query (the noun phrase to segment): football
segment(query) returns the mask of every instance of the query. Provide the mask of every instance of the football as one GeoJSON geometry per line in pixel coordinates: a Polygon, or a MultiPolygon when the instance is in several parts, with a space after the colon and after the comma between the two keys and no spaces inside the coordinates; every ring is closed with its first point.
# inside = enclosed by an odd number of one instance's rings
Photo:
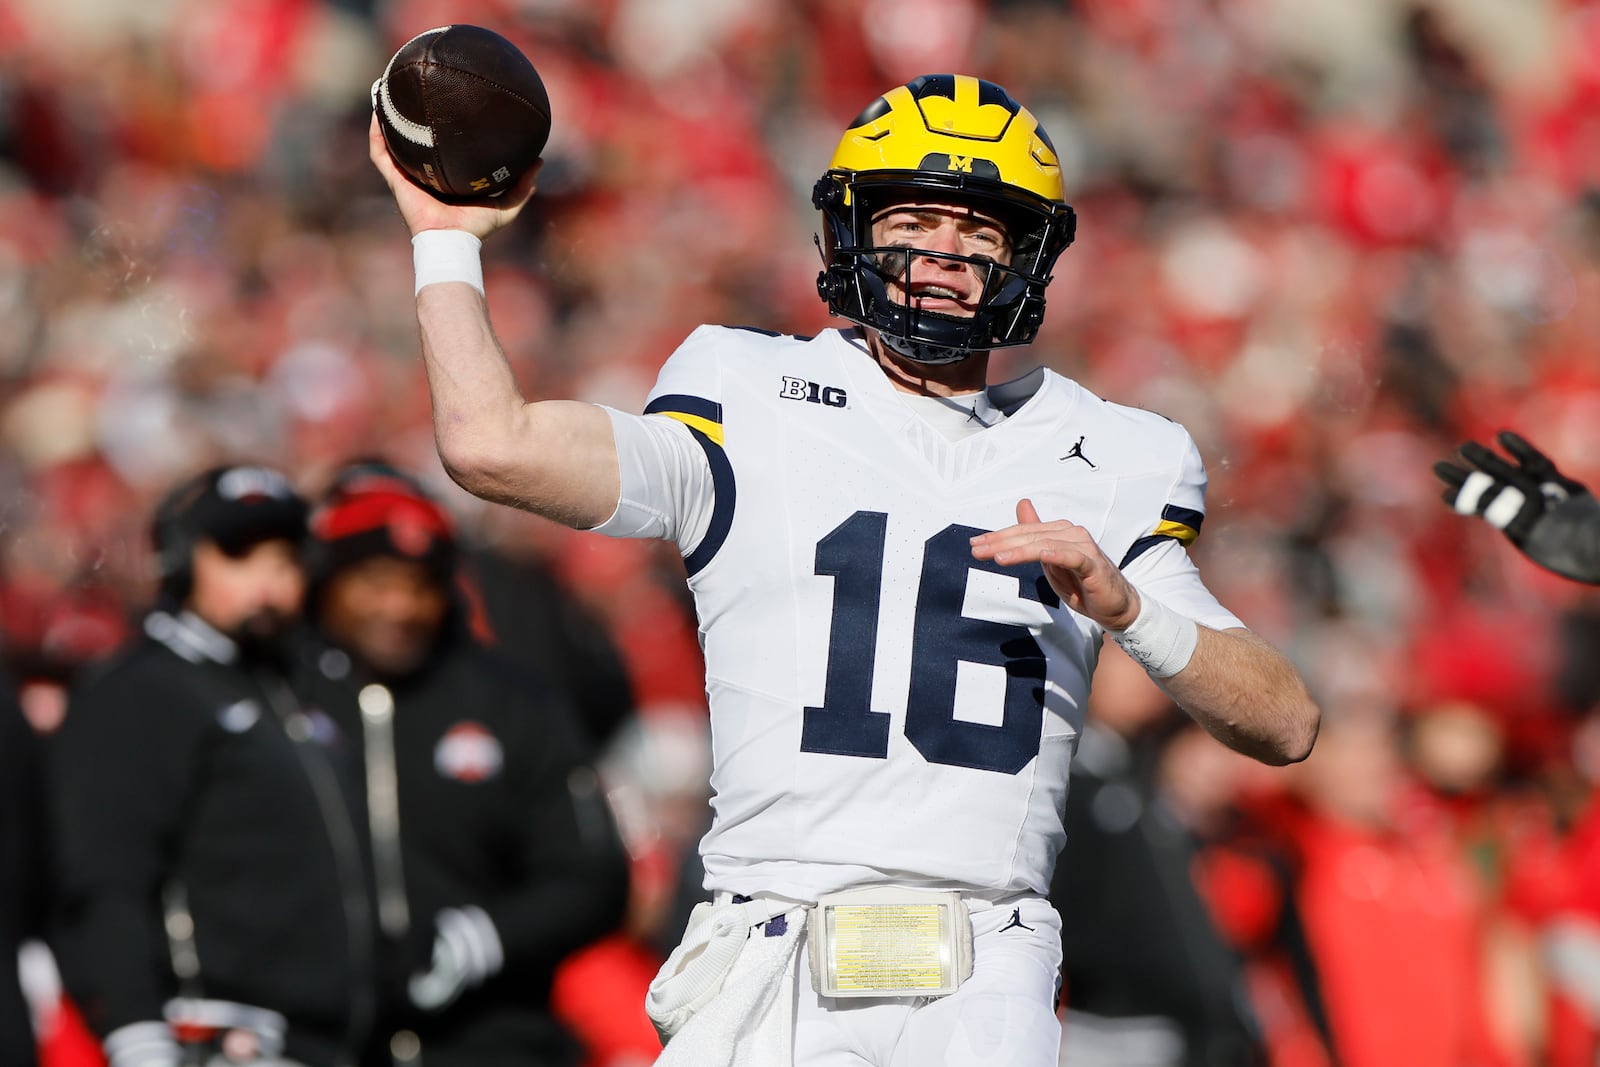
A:
{"type": "Polygon", "coordinates": [[[468,200],[499,195],[514,186],[541,155],[552,127],[547,89],[529,59],[511,42],[488,28],[460,24],[431,29],[402,45],[372,88],[372,102],[388,151],[402,171],[442,200],[468,200]]]}

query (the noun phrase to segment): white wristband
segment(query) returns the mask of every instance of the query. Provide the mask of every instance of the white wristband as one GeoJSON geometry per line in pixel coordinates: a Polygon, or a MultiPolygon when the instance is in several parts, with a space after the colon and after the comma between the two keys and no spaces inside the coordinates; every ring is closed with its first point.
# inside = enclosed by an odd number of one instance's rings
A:
{"type": "Polygon", "coordinates": [[[419,293],[427,285],[444,282],[464,282],[484,294],[483,272],[480,257],[482,242],[477,236],[462,230],[435,229],[418,232],[412,239],[416,280],[415,291],[419,293]]]}
{"type": "Polygon", "coordinates": [[[1141,608],[1134,622],[1122,631],[1108,630],[1108,634],[1134,661],[1138,663],[1154,678],[1162,679],[1174,676],[1188,665],[1198,644],[1198,625],[1191,619],[1178,613],[1152,597],[1141,594],[1141,608]]]}

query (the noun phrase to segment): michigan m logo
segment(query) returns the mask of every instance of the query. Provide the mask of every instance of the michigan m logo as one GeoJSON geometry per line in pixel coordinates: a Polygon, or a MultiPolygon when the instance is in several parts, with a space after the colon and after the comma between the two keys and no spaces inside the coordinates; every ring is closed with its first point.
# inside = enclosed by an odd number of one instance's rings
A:
{"type": "Polygon", "coordinates": [[[991,160],[977,156],[959,155],[943,153],[929,153],[923,157],[918,169],[931,171],[958,172],[1000,181],[1001,175],[998,166],[991,160]]]}

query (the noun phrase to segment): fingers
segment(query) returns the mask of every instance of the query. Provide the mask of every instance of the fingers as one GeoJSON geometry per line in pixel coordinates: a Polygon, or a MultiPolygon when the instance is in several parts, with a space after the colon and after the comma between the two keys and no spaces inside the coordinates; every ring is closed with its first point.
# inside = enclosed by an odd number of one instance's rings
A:
{"type": "MultiPolygon", "coordinates": [[[[391,192],[398,200],[409,195],[410,188],[416,188],[427,193],[400,170],[389,150],[383,135],[375,112],[369,124],[369,158],[384,180],[391,192]]],[[[405,210],[402,202],[401,208],[403,215],[405,210]]]]}
{"type": "Polygon", "coordinates": [[[1507,430],[1499,432],[1498,439],[1502,447],[1519,461],[1528,478],[1547,492],[1552,486],[1557,487],[1568,495],[1585,492],[1585,486],[1563,474],[1551,458],[1513,431],[1507,430]]]}
{"type": "Polygon", "coordinates": [[[996,550],[992,556],[994,562],[1007,566],[1011,566],[1034,562],[1072,572],[1080,576],[1086,576],[1093,571],[1097,558],[1093,553],[1072,543],[1040,537],[996,550]]]}
{"type": "Polygon", "coordinates": [[[500,196],[456,201],[443,200],[403,172],[390,153],[375,113],[369,124],[368,142],[370,159],[385,181],[411,234],[433,229],[459,229],[473,234],[481,240],[512,222],[520,213],[534,192],[543,160],[536,161],[511,189],[500,196]]]}
{"type": "Polygon", "coordinates": [[[1554,467],[1550,459],[1543,453],[1521,436],[1510,430],[1503,430],[1497,436],[1498,442],[1505,451],[1531,472],[1541,467],[1553,471],[1554,467]]]}
{"type": "Polygon", "coordinates": [[[539,158],[509,191],[502,195],[508,206],[514,206],[517,210],[530,199],[536,191],[538,176],[545,164],[544,158],[539,158]]]}
{"type": "Polygon", "coordinates": [[[1041,519],[1030,499],[1022,498],[1016,506],[1017,524],[977,535],[971,539],[974,545],[997,545],[1007,540],[1024,538],[1047,531],[1063,534],[1083,529],[1068,520],[1054,520],[1047,522],[1041,519]]]}
{"type": "Polygon", "coordinates": [[[972,555],[1008,567],[1036,563],[1042,565],[1045,577],[1063,604],[1110,629],[1122,628],[1137,614],[1139,601],[1136,591],[1102,550],[1089,530],[1067,520],[1042,521],[1031,500],[1023,497],[1016,506],[1017,525],[971,537],[972,555]]]}
{"type": "Polygon", "coordinates": [[[1468,477],[1469,472],[1465,469],[1452,463],[1442,461],[1434,464],[1433,469],[1437,477],[1447,484],[1452,495],[1459,490],[1468,477]]]}
{"type": "Polygon", "coordinates": [[[1452,463],[1442,461],[1434,464],[1433,470],[1436,475],[1446,485],[1440,496],[1444,503],[1454,508],[1471,473],[1463,468],[1452,463]]]}
{"type": "Polygon", "coordinates": [[[1030,561],[1043,561],[1076,570],[1085,563],[1081,550],[1068,547],[1067,542],[1077,532],[1087,535],[1081,528],[1064,520],[1044,525],[1030,499],[1022,498],[1016,506],[1018,525],[995,533],[992,537],[993,558],[1004,565],[1030,561]]]}
{"type": "Polygon", "coordinates": [[[1490,449],[1476,442],[1469,441],[1463,444],[1460,449],[1461,455],[1476,467],[1497,480],[1514,483],[1522,481],[1527,475],[1490,449]]]}
{"type": "Polygon", "coordinates": [[[1519,478],[1519,472],[1496,453],[1475,442],[1467,442],[1460,446],[1459,453],[1473,466],[1469,469],[1447,462],[1436,463],[1433,470],[1448,486],[1441,498],[1458,513],[1467,516],[1479,513],[1491,502],[1502,497],[1513,482],[1519,478]]]}
{"type": "Polygon", "coordinates": [[[993,560],[1003,565],[1039,562],[1085,574],[1091,569],[1098,554],[1098,548],[1087,530],[1067,520],[1042,521],[1031,501],[1025,498],[1017,503],[1016,512],[1019,521],[1016,525],[976,536],[971,539],[974,558],[993,560]]]}
{"type": "Polygon", "coordinates": [[[1523,494],[1509,483],[1498,481],[1483,471],[1471,471],[1453,494],[1447,495],[1446,500],[1459,515],[1485,514],[1488,507],[1496,501],[1506,501],[1508,507],[1510,500],[1524,500],[1523,494]]]}
{"type": "Polygon", "coordinates": [[[1032,545],[1052,544],[1069,545],[1075,542],[1093,542],[1086,531],[1064,519],[1048,523],[1022,523],[973,537],[971,541],[974,555],[978,558],[991,558],[1003,563],[1013,562],[1006,557],[1032,545]]]}
{"type": "MultiPolygon", "coordinates": [[[[1539,481],[1526,466],[1515,466],[1488,448],[1475,442],[1466,442],[1459,448],[1460,455],[1473,466],[1470,470],[1449,462],[1435,463],[1434,472],[1448,485],[1442,496],[1443,501],[1460,515],[1477,515],[1519,544],[1544,508],[1544,500],[1539,481]]],[[[1503,433],[1499,442],[1520,459],[1529,453],[1520,450],[1527,443],[1519,438],[1508,442],[1503,433]]]]}
{"type": "Polygon", "coordinates": [[[1570,491],[1576,483],[1562,475],[1550,458],[1524,438],[1510,430],[1503,430],[1497,436],[1498,443],[1516,462],[1515,466],[1484,446],[1471,441],[1461,446],[1461,454],[1476,466],[1496,479],[1518,485],[1526,492],[1536,492],[1543,483],[1554,483],[1570,491]]]}
{"type": "Polygon", "coordinates": [[[379,171],[387,180],[398,173],[383,137],[376,113],[374,111],[369,124],[369,157],[379,171]]]}

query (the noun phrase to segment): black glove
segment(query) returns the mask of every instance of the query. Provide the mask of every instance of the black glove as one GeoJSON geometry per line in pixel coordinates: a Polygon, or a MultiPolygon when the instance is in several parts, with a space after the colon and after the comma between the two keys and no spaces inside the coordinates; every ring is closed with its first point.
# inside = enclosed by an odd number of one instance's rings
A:
{"type": "Polygon", "coordinates": [[[1549,458],[1512,431],[1502,431],[1497,439],[1516,465],[1476,441],[1463,444],[1459,452],[1470,468],[1449,462],[1436,463],[1433,470],[1447,486],[1442,498],[1462,515],[1477,515],[1504,532],[1510,541],[1533,562],[1559,575],[1592,584],[1600,584],[1600,504],[1583,484],[1561,474],[1549,458]]]}

